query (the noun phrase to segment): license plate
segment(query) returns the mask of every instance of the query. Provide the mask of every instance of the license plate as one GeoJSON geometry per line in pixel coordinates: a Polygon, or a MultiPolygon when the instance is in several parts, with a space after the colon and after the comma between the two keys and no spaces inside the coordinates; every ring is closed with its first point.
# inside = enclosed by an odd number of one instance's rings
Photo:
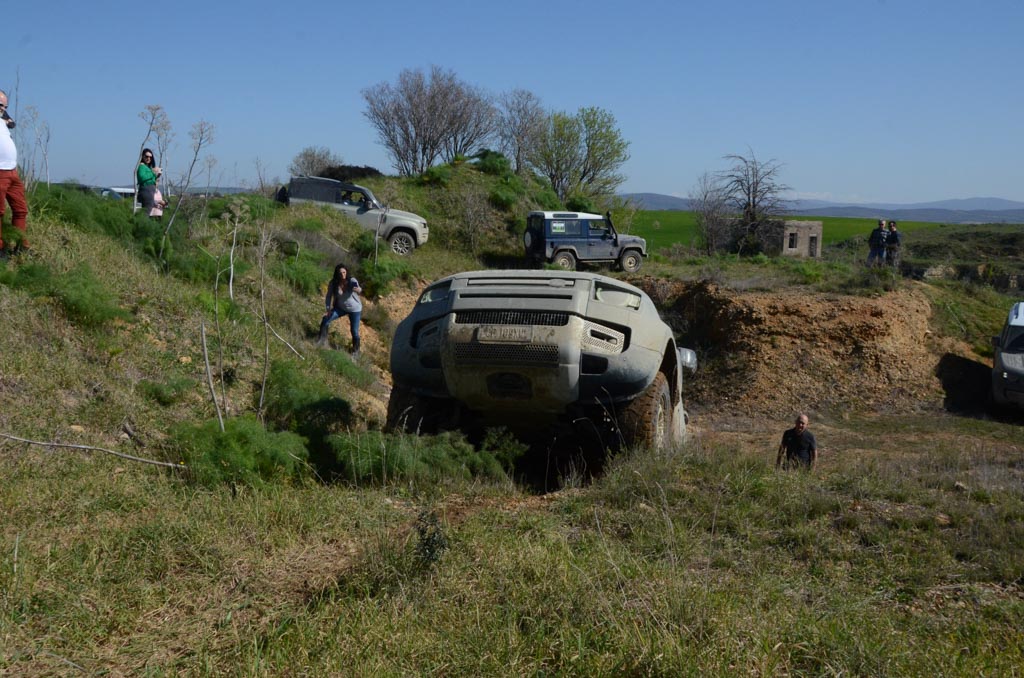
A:
{"type": "Polygon", "coordinates": [[[487,325],[479,327],[478,334],[478,340],[490,342],[516,342],[527,343],[532,340],[532,326],[487,325]]]}

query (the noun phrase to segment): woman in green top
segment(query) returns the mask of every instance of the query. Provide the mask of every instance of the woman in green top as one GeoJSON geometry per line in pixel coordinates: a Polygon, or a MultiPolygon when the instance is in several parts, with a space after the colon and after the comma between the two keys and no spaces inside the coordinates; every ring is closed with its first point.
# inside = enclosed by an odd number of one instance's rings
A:
{"type": "Polygon", "coordinates": [[[152,211],[157,205],[157,181],[163,171],[156,166],[154,154],[150,148],[144,148],[142,154],[139,165],[137,169],[138,197],[139,202],[146,213],[152,216],[152,211]]]}

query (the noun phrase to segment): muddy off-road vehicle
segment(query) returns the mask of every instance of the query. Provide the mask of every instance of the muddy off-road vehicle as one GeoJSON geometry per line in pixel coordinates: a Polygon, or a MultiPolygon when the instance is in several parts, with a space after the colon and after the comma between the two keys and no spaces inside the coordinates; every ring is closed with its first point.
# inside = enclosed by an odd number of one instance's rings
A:
{"type": "Polygon", "coordinates": [[[526,441],[548,440],[566,433],[598,439],[603,447],[644,445],[659,447],[683,440],[686,418],[682,400],[683,368],[696,369],[696,356],[692,350],[677,348],[671,329],[662,321],[651,299],[642,290],[616,279],[592,273],[551,271],[476,271],[457,274],[435,282],[422,293],[410,314],[397,327],[390,357],[393,386],[388,408],[388,429],[433,433],[440,429],[480,430],[489,426],[504,426],[526,441]]]}
{"type": "Polygon", "coordinates": [[[604,215],[576,212],[553,212],[535,211],[528,214],[524,242],[526,258],[535,264],[553,263],[565,270],[575,270],[578,263],[613,263],[625,272],[637,272],[647,254],[646,241],[641,237],[617,233],[609,214],[604,215]]]}

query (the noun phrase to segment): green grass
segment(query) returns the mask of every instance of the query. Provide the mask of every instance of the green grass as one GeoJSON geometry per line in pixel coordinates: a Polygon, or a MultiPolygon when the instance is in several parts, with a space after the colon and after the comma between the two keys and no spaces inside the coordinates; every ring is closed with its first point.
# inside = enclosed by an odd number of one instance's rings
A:
{"type": "MultiPolygon", "coordinates": [[[[454,475],[384,483],[377,490],[299,483],[197,490],[153,469],[127,465],[108,457],[24,450],[5,460],[0,503],[7,528],[0,536],[0,667],[17,674],[64,672],[71,662],[89,672],[279,675],[300,671],[317,674],[576,675],[693,675],[778,674],[923,675],[941,663],[945,675],[1012,675],[1024,659],[1018,636],[1024,613],[1017,588],[1024,573],[1024,494],[1015,473],[1021,430],[948,418],[894,418],[815,422],[827,451],[816,474],[776,473],[766,452],[743,447],[720,434],[699,435],[675,455],[638,454],[620,457],[592,487],[533,500],[505,481],[470,481],[454,475]]],[[[361,454],[397,443],[368,436],[361,454]]]]}
{"type": "MultiPolygon", "coordinates": [[[[689,211],[642,211],[635,215],[630,233],[647,239],[649,250],[655,252],[678,243],[687,248],[696,248],[699,241],[699,233],[696,222],[696,213],[689,211]]],[[[877,224],[876,219],[833,217],[791,216],[786,219],[823,222],[822,235],[822,245],[830,245],[855,238],[862,238],[866,244],[867,237],[877,224]]],[[[921,222],[899,222],[899,228],[905,234],[919,231],[939,228],[940,224],[921,222]]]]}

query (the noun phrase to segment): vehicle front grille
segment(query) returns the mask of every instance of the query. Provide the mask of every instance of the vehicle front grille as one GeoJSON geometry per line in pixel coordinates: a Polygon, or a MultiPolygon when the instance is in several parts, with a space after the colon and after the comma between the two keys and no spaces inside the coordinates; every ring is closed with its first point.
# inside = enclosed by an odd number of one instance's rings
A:
{"type": "Polygon", "coordinates": [[[558,347],[553,345],[523,344],[513,344],[457,343],[455,347],[454,355],[456,364],[527,365],[557,365],[559,357],[558,347]]]}
{"type": "Polygon", "coordinates": [[[564,326],[568,324],[569,314],[564,312],[501,310],[481,310],[479,311],[465,311],[457,312],[455,322],[459,324],[527,325],[564,326]]]}

